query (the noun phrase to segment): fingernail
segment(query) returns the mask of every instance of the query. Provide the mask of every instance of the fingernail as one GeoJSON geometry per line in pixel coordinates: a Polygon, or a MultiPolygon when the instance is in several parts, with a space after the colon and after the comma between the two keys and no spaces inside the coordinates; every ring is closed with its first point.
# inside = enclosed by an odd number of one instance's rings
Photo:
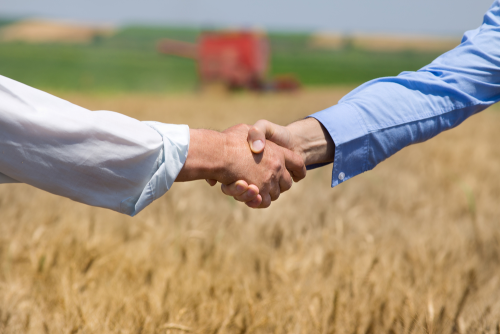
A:
{"type": "Polygon", "coordinates": [[[252,147],[254,151],[259,151],[263,149],[264,148],[264,144],[261,140],[257,140],[252,143],[252,147]]]}
{"type": "Polygon", "coordinates": [[[237,186],[236,184],[236,189],[238,192],[242,192],[245,188],[240,184],[238,184],[237,186]]]}

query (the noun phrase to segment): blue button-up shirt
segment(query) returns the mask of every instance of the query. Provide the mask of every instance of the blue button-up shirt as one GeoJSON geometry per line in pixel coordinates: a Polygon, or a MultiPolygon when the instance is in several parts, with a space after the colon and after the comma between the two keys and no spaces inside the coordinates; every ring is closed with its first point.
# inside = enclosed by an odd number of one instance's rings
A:
{"type": "Polygon", "coordinates": [[[466,32],[459,46],[441,56],[430,64],[415,72],[404,72],[397,76],[377,79],[362,85],[341,99],[337,105],[311,115],[323,124],[335,143],[335,155],[333,168],[332,187],[366,171],[373,169],[376,165],[408,145],[425,141],[444,131],[459,125],[467,118],[485,109],[500,100],[500,0],[496,0],[485,16],[483,24],[477,29],[466,32]]]}

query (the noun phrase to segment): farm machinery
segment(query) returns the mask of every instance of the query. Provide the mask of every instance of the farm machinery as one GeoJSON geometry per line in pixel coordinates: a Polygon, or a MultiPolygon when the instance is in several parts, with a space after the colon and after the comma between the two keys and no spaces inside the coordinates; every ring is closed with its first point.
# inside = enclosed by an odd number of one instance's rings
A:
{"type": "Polygon", "coordinates": [[[221,85],[229,90],[237,90],[241,89],[257,91],[293,91],[299,88],[300,84],[296,78],[291,75],[283,75],[269,80],[267,76],[270,54],[269,43],[265,34],[245,31],[235,32],[203,32],[199,37],[197,43],[190,43],[169,39],[163,39],[158,42],[157,48],[160,53],[192,59],[196,61],[200,83],[204,87],[216,84],[221,85]]]}

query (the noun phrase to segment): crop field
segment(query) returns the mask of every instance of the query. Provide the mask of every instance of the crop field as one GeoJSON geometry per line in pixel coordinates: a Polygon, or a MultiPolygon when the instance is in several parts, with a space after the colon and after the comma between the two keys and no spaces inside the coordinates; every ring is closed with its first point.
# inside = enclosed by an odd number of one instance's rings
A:
{"type": "MultiPolygon", "coordinates": [[[[168,38],[195,43],[200,29],[153,27],[138,27],[121,28],[113,37],[97,38],[90,44],[33,44],[21,42],[0,42],[0,74],[45,90],[74,91],[93,93],[142,92],[146,93],[183,92],[191,92],[197,90],[197,67],[193,60],[159,54],[155,48],[159,39],[168,38]]],[[[407,50],[385,51],[380,48],[372,50],[365,50],[361,47],[368,42],[362,40],[358,43],[348,43],[341,49],[321,49],[310,47],[310,34],[302,33],[284,33],[274,32],[269,34],[272,56],[270,62],[270,77],[281,74],[294,74],[305,86],[346,85],[356,85],[375,78],[385,76],[393,76],[407,70],[416,70],[429,63],[446,50],[407,50]]],[[[373,44],[385,43],[373,40],[369,40],[373,44]]]]}
{"type": "MultiPolygon", "coordinates": [[[[461,126],[426,143],[407,148],[373,170],[334,188],[330,188],[331,166],[308,172],[306,179],[296,184],[267,210],[250,210],[201,181],[175,185],[167,194],[134,218],[73,202],[24,185],[0,185],[0,333],[298,333],[310,334],[353,333],[499,333],[500,301],[500,110],[493,108],[468,120],[461,126]]],[[[111,96],[66,94],[64,98],[93,110],[104,109],[121,112],[139,119],[188,124],[193,127],[221,129],[240,122],[250,123],[265,117],[278,123],[287,123],[336,103],[348,89],[305,89],[295,95],[186,95],[169,96],[132,94],[111,96]]]]}

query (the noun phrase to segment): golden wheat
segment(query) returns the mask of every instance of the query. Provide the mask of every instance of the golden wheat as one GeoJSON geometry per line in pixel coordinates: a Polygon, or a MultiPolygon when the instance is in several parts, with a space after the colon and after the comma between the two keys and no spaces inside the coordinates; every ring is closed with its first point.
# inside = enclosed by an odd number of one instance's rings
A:
{"type": "MultiPolygon", "coordinates": [[[[459,127],[423,144],[407,148],[375,169],[333,189],[329,188],[331,167],[309,172],[305,180],[296,184],[266,211],[248,209],[201,181],[174,185],[173,189],[135,218],[80,204],[22,185],[0,185],[0,333],[319,333],[498,333],[500,314],[500,135],[500,112],[493,109],[471,118],[459,127]]],[[[348,89],[322,89],[302,92],[296,95],[174,96],[64,96],[72,101],[90,108],[115,110],[137,118],[221,129],[239,122],[252,123],[262,117],[284,124],[336,103],[348,89]]]]}

